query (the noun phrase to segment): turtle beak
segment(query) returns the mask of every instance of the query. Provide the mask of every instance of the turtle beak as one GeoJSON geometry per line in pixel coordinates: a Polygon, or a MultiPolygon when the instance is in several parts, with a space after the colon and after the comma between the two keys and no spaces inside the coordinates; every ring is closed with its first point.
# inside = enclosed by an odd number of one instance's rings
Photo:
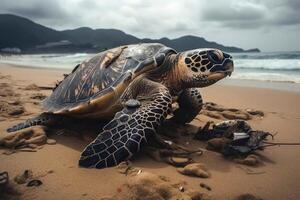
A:
{"type": "Polygon", "coordinates": [[[234,71],[234,67],[233,62],[231,58],[227,58],[222,64],[218,64],[213,67],[210,71],[210,72],[215,73],[217,73],[224,74],[225,78],[227,76],[231,76],[232,72],[234,71]]]}
{"type": "Polygon", "coordinates": [[[229,76],[229,78],[234,70],[233,62],[231,59],[230,62],[228,62],[224,68],[227,70],[223,72],[227,75],[225,76],[229,76]]]}
{"type": "Polygon", "coordinates": [[[214,80],[216,82],[228,76],[232,76],[231,75],[234,70],[233,62],[230,58],[226,59],[224,63],[215,66],[210,70],[211,74],[207,76],[209,80],[214,80]]]}
{"type": "Polygon", "coordinates": [[[231,76],[231,75],[234,70],[234,65],[233,61],[232,56],[226,53],[223,53],[225,60],[224,64],[222,65],[224,65],[225,73],[226,75],[231,76]]]}

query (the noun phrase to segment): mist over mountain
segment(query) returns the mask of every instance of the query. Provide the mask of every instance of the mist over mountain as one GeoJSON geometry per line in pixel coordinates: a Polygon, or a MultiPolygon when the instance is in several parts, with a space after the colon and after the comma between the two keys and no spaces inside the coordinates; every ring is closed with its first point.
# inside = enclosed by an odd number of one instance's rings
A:
{"type": "Polygon", "coordinates": [[[238,52],[253,51],[258,52],[258,49],[245,50],[241,48],[228,46],[208,41],[201,37],[188,35],[173,39],[166,38],[156,39],[149,39],[147,38],[141,39],[117,29],[92,29],[88,27],[83,27],[75,29],[59,31],[36,23],[28,19],[14,15],[8,14],[0,14],[0,49],[4,52],[15,52],[20,50],[23,53],[50,53],[73,52],[98,52],[107,49],[123,45],[147,42],[157,42],[173,48],[179,51],[198,48],[217,48],[229,52],[238,52]]]}

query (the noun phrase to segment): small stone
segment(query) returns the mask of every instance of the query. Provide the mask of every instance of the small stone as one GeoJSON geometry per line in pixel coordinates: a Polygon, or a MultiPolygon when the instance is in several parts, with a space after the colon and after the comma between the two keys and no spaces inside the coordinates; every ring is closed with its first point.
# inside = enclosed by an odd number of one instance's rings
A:
{"type": "Polygon", "coordinates": [[[243,164],[251,166],[254,166],[258,164],[257,160],[254,158],[246,158],[245,160],[244,158],[243,164]]]}
{"type": "Polygon", "coordinates": [[[166,160],[166,162],[176,167],[183,167],[191,163],[192,161],[191,159],[186,157],[187,158],[181,157],[171,156],[173,157],[168,157],[166,160]]]}
{"type": "Polygon", "coordinates": [[[263,115],[264,117],[264,112],[259,110],[251,109],[246,109],[247,112],[252,115],[257,115],[262,117],[263,115]]]}
{"type": "Polygon", "coordinates": [[[25,148],[18,149],[18,151],[27,152],[37,152],[37,150],[35,149],[29,148],[23,147],[25,148]]]}
{"type": "Polygon", "coordinates": [[[200,183],[200,187],[207,189],[209,191],[211,191],[211,187],[204,183],[200,183]]]}
{"type": "Polygon", "coordinates": [[[56,140],[52,139],[47,139],[47,142],[45,142],[49,145],[55,145],[57,143],[56,140]]]}
{"type": "Polygon", "coordinates": [[[236,197],[235,200],[263,200],[263,199],[257,196],[247,193],[245,194],[243,194],[236,197]]]}
{"type": "Polygon", "coordinates": [[[206,149],[207,148],[209,150],[217,151],[218,152],[222,151],[223,148],[228,145],[231,141],[230,139],[226,138],[215,138],[208,140],[206,149]]]}
{"type": "Polygon", "coordinates": [[[10,107],[7,113],[10,115],[18,115],[24,113],[25,110],[23,106],[13,106],[15,107],[10,107]]]}
{"type": "Polygon", "coordinates": [[[33,143],[26,145],[30,148],[35,149],[39,146],[36,144],[31,144],[33,143]]]}
{"type": "Polygon", "coordinates": [[[200,163],[191,163],[193,164],[186,165],[184,168],[178,169],[178,172],[185,175],[194,176],[202,178],[209,178],[211,175],[207,168],[202,164],[200,163]]]}
{"type": "Polygon", "coordinates": [[[250,155],[245,158],[243,159],[234,159],[234,163],[235,161],[236,163],[245,165],[250,166],[256,166],[261,163],[260,159],[256,156],[254,155],[250,155]]]}

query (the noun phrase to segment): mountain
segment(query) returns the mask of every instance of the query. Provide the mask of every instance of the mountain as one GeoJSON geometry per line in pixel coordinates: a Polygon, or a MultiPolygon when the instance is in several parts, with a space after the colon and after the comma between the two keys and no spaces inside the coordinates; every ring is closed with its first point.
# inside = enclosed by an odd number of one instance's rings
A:
{"type": "Polygon", "coordinates": [[[17,47],[21,49],[26,49],[31,48],[37,45],[42,44],[49,42],[53,42],[63,40],[64,38],[60,32],[33,22],[25,18],[7,14],[0,14],[0,25],[1,29],[0,34],[0,48],[11,47],[17,47]]]}
{"type": "MultiPolygon", "coordinates": [[[[159,39],[140,39],[132,35],[126,34],[125,32],[115,29],[93,29],[85,27],[69,30],[58,31],[36,23],[28,19],[14,15],[8,14],[0,14],[0,25],[1,29],[0,34],[0,48],[3,51],[9,51],[13,49],[19,49],[24,53],[73,52],[97,52],[106,49],[128,44],[132,44],[144,42],[159,42],[180,51],[198,48],[217,48],[229,52],[245,52],[245,50],[241,48],[224,46],[215,42],[208,41],[201,37],[193,36],[185,36],[174,39],[163,38],[159,39]]],[[[256,52],[260,50],[256,49],[251,49],[251,52],[255,51],[256,52]]]]}
{"type": "Polygon", "coordinates": [[[90,28],[85,27],[72,30],[66,30],[61,32],[68,36],[67,38],[72,42],[76,44],[79,44],[90,43],[102,48],[109,48],[128,44],[139,43],[140,41],[141,40],[131,35],[129,35],[119,30],[113,29],[96,29],[94,30],[90,28]]]}
{"type": "Polygon", "coordinates": [[[246,51],[241,48],[236,47],[232,47],[224,46],[215,42],[210,42],[201,37],[194,36],[188,35],[189,36],[185,36],[170,40],[171,39],[166,38],[162,38],[158,40],[146,39],[141,40],[144,42],[157,42],[165,44],[165,45],[181,51],[190,50],[188,49],[205,48],[216,48],[229,52],[242,52],[246,51]]]}

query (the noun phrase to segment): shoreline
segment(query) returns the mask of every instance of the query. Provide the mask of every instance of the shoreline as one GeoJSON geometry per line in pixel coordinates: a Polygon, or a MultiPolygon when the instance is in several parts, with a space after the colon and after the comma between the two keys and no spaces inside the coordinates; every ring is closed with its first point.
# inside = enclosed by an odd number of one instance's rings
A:
{"type": "MultiPolygon", "coordinates": [[[[242,87],[253,88],[257,88],[275,90],[293,92],[299,93],[300,91],[300,83],[291,82],[283,81],[269,81],[255,80],[237,79],[227,78],[219,82],[215,84],[217,85],[232,86],[242,87]]],[[[39,70],[60,71],[66,73],[70,73],[70,70],[71,72],[73,68],[61,67],[54,67],[50,66],[40,67],[38,65],[34,66],[25,65],[8,63],[1,63],[1,60],[0,63],[0,67],[25,68],[39,70]]]]}
{"type": "Polygon", "coordinates": [[[45,66],[41,67],[39,65],[35,65],[23,64],[25,65],[20,64],[10,63],[0,62],[0,67],[6,67],[19,68],[30,69],[43,70],[56,71],[56,70],[68,72],[72,71],[72,68],[60,67],[45,66]]]}

